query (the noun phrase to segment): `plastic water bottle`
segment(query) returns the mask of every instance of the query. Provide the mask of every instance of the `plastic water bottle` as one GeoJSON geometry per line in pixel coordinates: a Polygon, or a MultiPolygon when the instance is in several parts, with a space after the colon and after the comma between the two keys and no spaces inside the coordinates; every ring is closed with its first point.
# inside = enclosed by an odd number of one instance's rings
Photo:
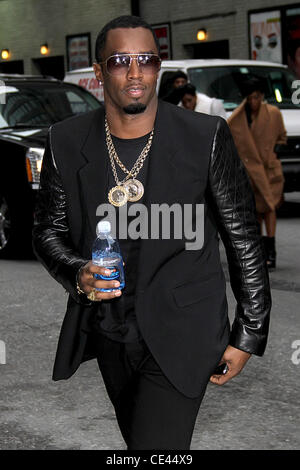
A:
{"type": "Polygon", "coordinates": [[[106,280],[110,281],[112,280],[119,281],[120,285],[119,287],[105,288],[97,288],[96,290],[103,292],[110,292],[123,289],[125,285],[125,279],[124,274],[123,261],[118,241],[113,238],[111,234],[111,225],[109,221],[101,221],[97,224],[96,231],[97,237],[94,242],[92,250],[92,263],[110,270],[110,275],[93,274],[95,278],[101,280],[106,280]]]}

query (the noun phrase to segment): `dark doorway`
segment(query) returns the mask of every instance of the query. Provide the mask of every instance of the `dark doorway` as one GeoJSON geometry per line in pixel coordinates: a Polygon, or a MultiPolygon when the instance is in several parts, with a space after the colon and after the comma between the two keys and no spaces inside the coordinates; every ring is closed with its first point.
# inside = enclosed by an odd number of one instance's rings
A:
{"type": "Polygon", "coordinates": [[[65,74],[64,69],[64,56],[54,56],[56,57],[51,57],[35,59],[32,59],[32,61],[38,74],[46,76],[51,76],[61,80],[63,79],[65,74]]]}
{"type": "Polygon", "coordinates": [[[188,54],[190,59],[211,59],[215,58],[224,59],[229,59],[229,40],[223,40],[219,41],[215,41],[199,43],[192,44],[188,44],[184,45],[184,47],[188,54]]]}
{"type": "Polygon", "coordinates": [[[0,73],[15,74],[24,74],[24,64],[22,60],[20,60],[16,61],[2,62],[0,64],[0,73]]]}
{"type": "Polygon", "coordinates": [[[140,4],[139,0],[131,0],[131,14],[135,16],[140,16],[140,4]]]}

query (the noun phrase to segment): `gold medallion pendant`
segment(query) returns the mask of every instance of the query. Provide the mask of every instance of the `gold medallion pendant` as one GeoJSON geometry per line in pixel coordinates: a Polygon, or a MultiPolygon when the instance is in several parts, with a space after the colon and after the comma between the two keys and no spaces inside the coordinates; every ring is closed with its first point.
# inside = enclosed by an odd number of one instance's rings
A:
{"type": "Polygon", "coordinates": [[[105,115],[105,126],[106,142],[111,168],[116,185],[109,191],[108,196],[109,202],[116,207],[124,206],[128,201],[135,202],[141,199],[144,193],[144,186],[136,177],[143,166],[145,160],[149,153],[152,143],[154,132],[153,128],[148,139],[147,143],[134,164],[130,171],[126,168],[119,158],[115,149],[111,136],[109,126],[105,115]],[[127,176],[121,180],[118,177],[116,166],[115,162],[127,176]]]}
{"type": "Polygon", "coordinates": [[[122,206],[126,204],[128,200],[128,195],[126,190],[123,186],[119,185],[117,185],[110,190],[108,196],[109,202],[116,207],[118,207],[122,206]]]}
{"type": "Polygon", "coordinates": [[[133,202],[135,202],[141,199],[144,193],[144,189],[143,185],[139,180],[135,179],[130,179],[124,182],[124,187],[127,192],[128,201],[133,202]]]}

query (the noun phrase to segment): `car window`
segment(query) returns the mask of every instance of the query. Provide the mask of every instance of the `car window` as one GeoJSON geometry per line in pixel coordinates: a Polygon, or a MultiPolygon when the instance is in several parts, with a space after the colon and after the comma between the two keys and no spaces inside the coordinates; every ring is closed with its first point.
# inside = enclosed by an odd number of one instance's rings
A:
{"type": "Polygon", "coordinates": [[[49,126],[54,123],[62,120],[74,115],[86,112],[95,109],[101,105],[94,97],[83,89],[71,85],[58,83],[41,82],[33,83],[27,83],[14,83],[4,87],[5,91],[5,99],[3,95],[0,104],[0,127],[28,125],[29,126],[49,126]]]}
{"type": "Polygon", "coordinates": [[[221,66],[219,67],[198,67],[188,69],[189,81],[195,85],[198,91],[206,94],[209,96],[221,99],[227,111],[233,110],[243,99],[241,91],[242,83],[252,76],[263,77],[266,89],[265,98],[270,104],[276,105],[280,108],[299,108],[299,106],[292,103],[291,97],[293,92],[292,83],[295,79],[294,75],[289,71],[283,68],[258,66],[221,66]]]}
{"type": "Polygon", "coordinates": [[[84,113],[90,110],[90,107],[88,102],[81,96],[73,91],[67,91],[66,94],[71,110],[74,114],[79,114],[84,113]]]}

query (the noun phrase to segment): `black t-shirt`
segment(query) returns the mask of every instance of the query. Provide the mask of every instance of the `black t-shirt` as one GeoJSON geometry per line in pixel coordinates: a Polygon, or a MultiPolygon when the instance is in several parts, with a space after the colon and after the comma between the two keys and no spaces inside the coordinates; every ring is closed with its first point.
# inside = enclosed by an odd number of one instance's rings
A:
{"type": "MultiPolygon", "coordinates": [[[[118,298],[101,302],[94,318],[93,325],[94,329],[113,340],[126,343],[140,340],[141,336],[138,327],[134,310],[134,306],[135,288],[137,280],[137,271],[139,258],[140,244],[140,239],[134,240],[128,238],[119,240],[120,247],[123,259],[125,263],[124,269],[125,275],[125,287],[122,291],[122,295],[118,298]]],[[[120,160],[129,171],[130,171],[147,142],[150,134],[134,139],[120,139],[114,136],[112,138],[117,154],[120,160]]],[[[149,158],[151,157],[151,149],[142,167],[136,178],[145,186],[149,158]]],[[[108,185],[107,192],[116,185],[111,167],[110,160],[109,165],[108,185]]],[[[126,175],[115,162],[119,180],[123,180],[126,175]]],[[[118,214],[119,208],[116,207],[117,215],[116,219],[117,223],[117,234],[119,230],[118,221],[118,214]]],[[[133,216],[127,216],[128,225],[133,218],[133,216]]],[[[135,202],[127,202],[127,211],[131,205],[135,202]]],[[[137,203],[143,203],[143,196],[137,203]]]]}

